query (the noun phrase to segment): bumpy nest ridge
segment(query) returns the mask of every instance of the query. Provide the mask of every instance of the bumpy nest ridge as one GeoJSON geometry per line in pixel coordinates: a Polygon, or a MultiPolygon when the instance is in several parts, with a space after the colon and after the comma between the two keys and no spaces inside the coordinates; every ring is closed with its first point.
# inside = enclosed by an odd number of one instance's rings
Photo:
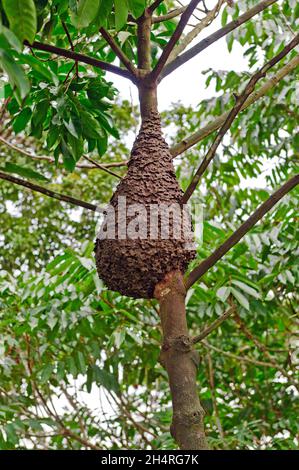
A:
{"type": "MultiPolygon", "coordinates": [[[[178,239],[172,237],[165,239],[149,239],[149,227],[146,239],[105,239],[97,238],[95,248],[96,263],[99,276],[111,290],[118,291],[124,295],[136,298],[152,298],[156,284],[162,280],[168,272],[177,269],[184,272],[188,264],[195,256],[192,231],[190,230],[178,239]]],[[[142,204],[148,209],[151,204],[167,204],[178,203],[182,196],[182,192],[177,182],[168,145],[162,136],[159,114],[153,113],[149,118],[144,119],[138,136],[133,146],[126,176],[122,179],[110,201],[115,210],[116,228],[116,237],[118,229],[118,214],[118,201],[118,196],[126,196],[127,209],[131,204],[142,204]]]]}

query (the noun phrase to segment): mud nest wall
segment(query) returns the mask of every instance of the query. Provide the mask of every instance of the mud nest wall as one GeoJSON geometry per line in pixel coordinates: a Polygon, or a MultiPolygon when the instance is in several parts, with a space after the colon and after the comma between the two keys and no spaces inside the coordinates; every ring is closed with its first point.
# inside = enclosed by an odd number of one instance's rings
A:
{"type": "Polygon", "coordinates": [[[139,133],[133,146],[126,176],[121,181],[111,199],[110,204],[115,211],[113,216],[108,212],[96,242],[95,249],[96,263],[99,276],[111,290],[118,291],[124,295],[136,298],[152,298],[155,286],[167,273],[177,268],[184,273],[188,264],[195,256],[192,231],[186,221],[182,224],[182,230],[179,237],[173,228],[174,219],[170,216],[169,237],[161,236],[161,219],[159,218],[158,236],[153,237],[153,225],[150,221],[151,208],[163,205],[167,207],[174,203],[178,204],[183,195],[176,178],[169,148],[162,135],[159,113],[152,113],[150,117],[144,119],[139,133]],[[133,239],[119,237],[119,224],[129,225],[132,219],[136,222],[136,214],[130,219],[120,206],[120,196],[126,196],[127,215],[132,204],[141,204],[146,211],[138,214],[138,225],[146,223],[146,230],[145,239],[139,235],[133,239]],[[109,216],[114,218],[110,221],[113,225],[115,220],[115,239],[105,235],[109,222],[109,216]]]}

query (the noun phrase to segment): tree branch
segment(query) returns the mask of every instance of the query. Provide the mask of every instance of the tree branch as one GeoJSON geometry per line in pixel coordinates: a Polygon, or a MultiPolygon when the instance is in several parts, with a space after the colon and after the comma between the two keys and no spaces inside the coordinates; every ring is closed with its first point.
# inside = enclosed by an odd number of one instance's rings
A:
{"type": "Polygon", "coordinates": [[[207,153],[201,163],[186,191],[183,196],[182,201],[185,204],[189,199],[193,193],[202,175],[214,157],[219,146],[224,136],[231,126],[234,120],[240,111],[245,102],[253,91],[258,80],[264,77],[268,70],[271,68],[283,58],[295,47],[299,44],[299,33],[291,42],[284,47],[280,53],[275,56],[251,77],[244,90],[241,95],[237,97],[235,106],[233,107],[224,123],[220,129],[207,153]]]}
{"type": "Polygon", "coordinates": [[[135,84],[135,78],[133,74],[128,71],[114,65],[86,55],[69,50],[47,44],[42,43],[35,41],[31,45],[25,40],[24,44],[29,47],[39,50],[51,53],[59,56],[68,58],[75,61],[84,63],[101,69],[129,79],[135,84]]]}
{"type": "MultiPolygon", "coordinates": [[[[70,34],[66,24],[65,21],[61,20],[62,25],[67,37],[72,51],[75,52],[75,50],[73,42],[70,34]]],[[[78,80],[79,77],[78,64],[78,61],[75,61],[76,76],[78,80]]]]}
{"type": "Polygon", "coordinates": [[[170,431],[181,450],[202,450],[208,448],[203,423],[204,412],[199,399],[196,383],[198,358],[192,348],[192,343],[189,337],[186,318],[185,299],[186,293],[182,275],[179,271],[174,271],[167,274],[163,280],[155,286],[155,297],[159,301],[161,325],[163,334],[163,342],[160,357],[160,362],[165,368],[168,375],[172,401],[173,415],[170,431]]]}
{"type": "Polygon", "coordinates": [[[192,343],[195,344],[201,341],[205,338],[213,331],[217,328],[229,317],[235,312],[235,307],[233,304],[226,312],[213,322],[205,329],[198,335],[192,338],[192,343]]]}
{"type": "Polygon", "coordinates": [[[93,159],[85,155],[83,155],[83,158],[90,162],[96,167],[115,177],[119,179],[122,179],[122,177],[110,170],[105,167],[101,164],[100,164],[93,159]]]}
{"type": "Polygon", "coordinates": [[[190,273],[185,282],[186,288],[189,288],[223,257],[233,246],[237,244],[246,233],[268,212],[289,192],[299,184],[299,173],[289,180],[275,192],[262,204],[258,208],[232,235],[209,256],[194,269],[190,273]]]}
{"type": "Polygon", "coordinates": [[[240,16],[235,20],[229,23],[224,27],[207,37],[202,40],[197,44],[179,56],[172,62],[166,66],[160,75],[161,79],[165,77],[171,73],[179,67],[194,57],[212,44],[232,31],[265,9],[272,4],[277,2],[279,0],[264,0],[240,16]]]}
{"type": "Polygon", "coordinates": [[[2,179],[21,186],[25,187],[29,189],[43,194],[54,199],[72,204],[95,212],[97,210],[97,206],[60,193],[55,192],[51,190],[22,179],[13,176],[9,174],[4,173],[0,171],[0,179],[2,179]]]}
{"type": "MultiPolygon", "coordinates": [[[[41,161],[45,161],[51,164],[55,164],[55,159],[49,156],[31,154],[25,150],[18,147],[0,136],[0,142],[9,147],[13,150],[25,156],[34,160],[41,161]]],[[[119,162],[103,163],[99,164],[93,160],[94,164],[92,165],[76,163],[76,168],[91,170],[99,168],[105,171],[110,168],[117,168],[127,166],[128,161],[119,162]]],[[[117,176],[119,179],[119,175],[113,174],[113,176],[117,176]]],[[[82,157],[85,158],[85,156],[82,157]]]]}
{"type": "Polygon", "coordinates": [[[216,347],[205,341],[202,341],[201,344],[208,349],[214,350],[214,351],[219,353],[230,358],[234,359],[239,362],[243,362],[259,366],[266,367],[275,368],[275,366],[271,363],[269,363],[253,359],[247,357],[239,356],[229,352],[223,350],[217,347],[216,347]]]}
{"type": "Polygon", "coordinates": [[[190,32],[186,34],[180,43],[173,50],[169,56],[167,63],[172,62],[180,53],[184,51],[189,44],[196,38],[202,30],[210,25],[217,16],[225,0],[218,0],[218,1],[213,9],[207,13],[207,15],[202,19],[200,21],[190,32]]]}
{"type": "MultiPolygon", "coordinates": [[[[187,150],[221,127],[226,120],[229,114],[229,110],[209,123],[204,127],[187,137],[182,141],[176,144],[170,149],[171,153],[174,158],[187,150]]],[[[261,98],[287,75],[293,71],[299,64],[299,54],[284,66],[272,77],[260,87],[260,89],[250,95],[242,106],[240,111],[242,111],[261,98]]]]}
{"type": "Polygon", "coordinates": [[[101,27],[100,29],[100,33],[101,33],[103,37],[110,46],[120,60],[120,61],[127,69],[132,75],[136,77],[137,75],[135,67],[133,65],[129,59],[119,46],[114,39],[105,28],[101,27]]]}
{"type": "Polygon", "coordinates": [[[159,7],[159,5],[164,1],[162,0],[155,0],[152,5],[151,4],[148,8],[148,12],[151,14],[153,13],[155,9],[159,7]]]}
{"type": "Polygon", "coordinates": [[[154,69],[151,74],[152,79],[155,80],[159,77],[172,51],[183,32],[183,31],[187,24],[190,17],[194,11],[196,7],[201,0],[192,0],[182,15],[178,24],[174,32],[166,46],[163,51],[154,69]]]}
{"type": "Polygon", "coordinates": [[[152,18],[152,24],[154,24],[170,20],[171,19],[175,18],[180,15],[186,10],[187,6],[183,6],[183,7],[178,8],[169,12],[169,13],[155,17],[152,18]]]}

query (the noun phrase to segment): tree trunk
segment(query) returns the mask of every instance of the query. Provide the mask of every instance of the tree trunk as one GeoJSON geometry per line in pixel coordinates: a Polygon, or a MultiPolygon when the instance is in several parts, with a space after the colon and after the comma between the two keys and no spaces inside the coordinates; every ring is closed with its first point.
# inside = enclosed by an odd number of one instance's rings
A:
{"type": "Polygon", "coordinates": [[[196,383],[196,375],[198,363],[197,353],[192,348],[191,340],[189,336],[186,318],[185,301],[186,291],[182,274],[176,271],[166,275],[165,279],[156,286],[155,295],[160,304],[160,313],[163,335],[163,344],[160,359],[168,374],[172,399],[173,417],[170,430],[173,437],[182,450],[201,450],[208,449],[203,423],[204,411],[199,400],[196,383]]]}

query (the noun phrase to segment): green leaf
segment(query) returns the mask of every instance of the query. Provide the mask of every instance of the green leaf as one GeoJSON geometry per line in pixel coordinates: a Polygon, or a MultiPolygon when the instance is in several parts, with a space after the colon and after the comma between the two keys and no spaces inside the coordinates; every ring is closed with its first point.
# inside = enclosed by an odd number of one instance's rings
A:
{"type": "Polygon", "coordinates": [[[230,293],[230,288],[224,286],[218,289],[216,294],[219,299],[223,302],[225,302],[227,299],[230,293]]]}
{"type": "Polygon", "coordinates": [[[146,5],[146,1],[144,0],[128,0],[129,8],[132,14],[135,18],[139,18],[143,13],[145,9],[146,5]]]}
{"type": "Polygon", "coordinates": [[[94,374],[93,372],[93,368],[91,367],[89,367],[87,371],[87,377],[86,384],[87,392],[90,393],[92,388],[93,378],[94,374]]]}
{"type": "Polygon", "coordinates": [[[64,140],[62,140],[61,145],[61,151],[62,151],[64,167],[70,172],[71,172],[75,169],[76,163],[70,150],[64,140]]]}
{"type": "Polygon", "coordinates": [[[3,7],[9,22],[10,28],[22,42],[26,40],[30,43],[33,43],[36,34],[37,26],[37,21],[36,10],[35,5],[33,0],[2,0],[3,7]]]}
{"type": "Polygon", "coordinates": [[[227,47],[228,47],[229,52],[233,51],[232,50],[233,42],[234,42],[234,38],[233,34],[230,34],[226,36],[227,47]]]}
{"type": "Polygon", "coordinates": [[[99,77],[90,80],[87,88],[87,92],[88,98],[92,101],[94,105],[98,105],[101,99],[108,96],[109,92],[111,88],[110,84],[104,81],[99,77]]]}
{"type": "Polygon", "coordinates": [[[50,364],[47,364],[42,370],[40,380],[41,383],[46,383],[49,379],[54,369],[54,366],[50,364]]]}
{"type": "Polygon", "coordinates": [[[44,124],[47,114],[49,107],[49,101],[47,100],[43,100],[39,102],[38,102],[34,110],[33,116],[32,118],[32,122],[34,126],[35,127],[41,124],[44,124]]]}
{"type": "Polygon", "coordinates": [[[12,163],[6,162],[4,167],[3,169],[5,172],[17,174],[24,177],[31,179],[33,179],[43,181],[50,181],[46,177],[30,168],[25,167],[18,165],[12,163]]]}
{"type": "Polygon", "coordinates": [[[114,376],[110,373],[104,369],[94,365],[93,367],[94,375],[96,382],[105,387],[107,390],[111,390],[118,394],[119,390],[119,385],[114,376]]]}
{"type": "Polygon", "coordinates": [[[86,111],[82,111],[81,115],[81,119],[82,131],[86,138],[97,139],[102,137],[103,133],[101,128],[97,120],[87,112],[86,111]]]}
{"type": "Polygon", "coordinates": [[[102,132],[104,133],[103,137],[97,139],[97,149],[100,156],[102,156],[106,153],[108,145],[108,139],[107,135],[105,131],[102,132]]]}
{"type": "Polygon", "coordinates": [[[69,7],[70,9],[73,13],[77,14],[78,10],[78,7],[77,0],[69,0],[69,7]]]}
{"type": "Polygon", "coordinates": [[[240,304],[242,306],[246,309],[249,310],[249,303],[246,297],[238,290],[233,287],[230,288],[232,294],[235,298],[240,304]]]}
{"type": "Polygon", "coordinates": [[[101,26],[106,25],[107,23],[107,19],[112,10],[113,4],[113,0],[100,0],[100,5],[98,13],[98,25],[101,26]]]}
{"type": "Polygon", "coordinates": [[[83,374],[85,374],[86,370],[86,365],[84,355],[81,351],[78,351],[77,354],[77,360],[78,370],[83,374]]]}
{"type": "Polygon", "coordinates": [[[221,18],[221,25],[224,26],[227,24],[228,14],[226,7],[223,11],[221,18]]]}
{"type": "Polygon", "coordinates": [[[128,5],[127,0],[114,0],[115,8],[115,24],[116,30],[119,30],[126,24],[128,15],[129,8],[128,5]]]}
{"type": "Polygon", "coordinates": [[[31,68],[38,73],[45,79],[49,82],[53,82],[53,75],[55,79],[55,76],[51,70],[46,66],[38,59],[34,57],[27,54],[24,54],[20,56],[20,61],[22,64],[26,64],[30,65],[31,68]]]}
{"type": "Polygon", "coordinates": [[[237,286],[241,288],[241,290],[242,290],[248,294],[258,299],[260,298],[260,294],[256,290],[244,283],[240,281],[236,280],[232,280],[232,283],[237,286]]]}
{"type": "Polygon", "coordinates": [[[99,8],[99,0],[80,0],[78,4],[77,11],[77,15],[72,14],[72,21],[75,26],[80,29],[80,28],[84,28],[89,26],[90,24],[95,18],[98,12],[99,8]]]}
{"type": "Polygon", "coordinates": [[[0,64],[8,76],[13,89],[15,86],[19,92],[22,100],[26,97],[30,90],[30,85],[28,79],[25,74],[21,66],[15,62],[15,60],[5,51],[0,49],[0,64]]]}
{"type": "Polygon", "coordinates": [[[16,117],[13,122],[13,128],[15,133],[18,133],[24,130],[32,115],[32,113],[31,108],[27,107],[25,107],[16,117]]]}
{"type": "Polygon", "coordinates": [[[16,35],[10,30],[1,24],[0,25],[0,34],[3,34],[8,42],[10,46],[18,52],[21,52],[23,47],[22,43],[21,43],[16,35]]]}

